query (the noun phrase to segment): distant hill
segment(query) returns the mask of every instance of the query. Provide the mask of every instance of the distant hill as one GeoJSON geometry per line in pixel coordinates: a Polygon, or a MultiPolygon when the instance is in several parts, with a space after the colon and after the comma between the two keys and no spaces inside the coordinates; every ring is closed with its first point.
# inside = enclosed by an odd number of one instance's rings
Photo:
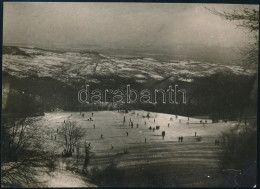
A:
{"type": "Polygon", "coordinates": [[[211,75],[218,72],[228,72],[240,75],[251,75],[256,71],[246,70],[239,66],[235,66],[196,61],[189,59],[182,59],[181,55],[178,59],[170,59],[169,56],[157,56],[146,54],[135,56],[120,56],[120,54],[114,54],[106,55],[93,50],[83,49],[76,51],[70,51],[66,50],[31,47],[3,46],[3,70],[13,75],[20,77],[36,76],[43,77],[49,77],[68,83],[78,82],[83,81],[100,83],[99,76],[103,76],[116,75],[123,78],[131,78],[140,83],[149,83],[159,81],[168,78],[176,79],[186,81],[191,81],[195,78],[211,75]]]}

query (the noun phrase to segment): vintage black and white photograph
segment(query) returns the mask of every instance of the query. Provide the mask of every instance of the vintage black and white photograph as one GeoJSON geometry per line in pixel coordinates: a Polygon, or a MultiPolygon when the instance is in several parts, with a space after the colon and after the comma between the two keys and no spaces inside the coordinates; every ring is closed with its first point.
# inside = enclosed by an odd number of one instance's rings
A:
{"type": "Polygon", "coordinates": [[[1,140],[1,187],[43,187],[47,188],[64,187],[167,187],[175,188],[188,187],[257,187],[257,110],[258,88],[259,4],[169,3],[90,2],[3,2],[2,85],[1,140]]]}

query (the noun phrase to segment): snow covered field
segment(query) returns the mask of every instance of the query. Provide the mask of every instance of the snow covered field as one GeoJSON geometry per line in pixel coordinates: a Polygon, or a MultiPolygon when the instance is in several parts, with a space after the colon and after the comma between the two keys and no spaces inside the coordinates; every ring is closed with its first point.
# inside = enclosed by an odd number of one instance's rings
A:
{"type": "MultiPolygon", "coordinates": [[[[86,134],[81,143],[82,145],[86,141],[91,143],[92,149],[95,155],[92,157],[89,168],[94,167],[104,167],[114,161],[119,167],[134,171],[145,168],[143,167],[153,168],[157,166],[163,170],[163,174],[169,179],[176,179],[183,186],[215,186],[219,182],[220,174],[219,165],[221,148],[214,144],[215,139],[219,139],[221,132],[231,127],[236,123],[232,122],[222,123],[212,123],[211,120],[207,120],[207,124],[200,124],[201,119],[193,118],[189,118],[189,124],[187,124],[188,118],[181,116],[176,117],[175,115],[156,113],[151,112],[149,120],[146,116],[148,112],[142,111],[133,111],[126,114],[115,111],[94,111],[93,121],[87,121],[91,116],[92,112],[84,112],[84,117],[80,116],[80,112],[55,112],[47,113],[43,116],[42,123],[48,132],[48,142],[48,147],[57,144],[62,139],[57,136],[57,140],[51,140],[51,135],[55,136],[57,128],[59,128],[64,120],[76,121],[78,125],[85,129],[86,134]],[[152,127],[160,126],[160,130],[149,130],[150,125],[152,127]],[[161,135],[162,131],[167,132],[164,140],[161,135]],[[201,142],[196,141],[195,132],[197,136],[201,137],[201,142]],[[183,136],[183,142],[178,142],[178,136],[183,136]],[[134,123],[133,128],[129,125],[130,119],[134,123]],[[188,175],[185,179],[180,175],[188,175]],[[126,122],[122,123],[125,115],[126,122]],[[127,154],[124,154],[124,150],[127,150],[127,154]],[[101,134],[104,136],[101,140],[101,134]],[[128,137],[125,133],[128,132],[128,137]]],[[[63,148],[58,148],[56,152],[61,153],[63,148]]],[[[83,147],[80,154],[84,154],[83,147]]]]}
{"type": "Polygon", "coordinates": [[[193,118],[188,119],[187,117],[180,116],[176,119],[175,115],[156,113],[150,113],[150,118],[146,118],[147,112],[143,111],[135,111],[135,113],[131,112],[127,114],[121,113],[114,111],[101,111],[97,112],[94,112],[94,121],[88,121],[92,112],[84,112],[84,119],[79,112],[62,112],[46,113],[44,117],[44,124],[55,131],[57,127],[60,127],[64,120],[76,121],[78,125],[86,129],[86,135],[85,140],[92,141],[92,146],[94,151],[109,150],[112,144],[115,148],[137,145],[144,142],[145,138],[147,138],[147,143],[156,141],[161,142],[171,141],[172,142],[178,142],[178,137],[183,136],[185,142],[185,137],[194,137],[195,131],[198,136],[218,136],[221,132],[230,127],[233,123],[214,123],[213,125],[211,120],[207,120],[207,124],[200,124],[201,119],[193,118]],[[160,129],[155,131],[149,130],[150,125],[152,127],[160,126],[160,129]],[[163,131],[167,132],[164,140],[162,140],[161,133],[163,131]],[[130,125],[130,119],[134,124],[132,129],[130,125]],[[126,122],[122,123],[125,115],[126,122]],[[126,132],[128,132],[130,136],[126,137],[126,132]],[[102,133],[103,139],[99,140],[102,133]]]}

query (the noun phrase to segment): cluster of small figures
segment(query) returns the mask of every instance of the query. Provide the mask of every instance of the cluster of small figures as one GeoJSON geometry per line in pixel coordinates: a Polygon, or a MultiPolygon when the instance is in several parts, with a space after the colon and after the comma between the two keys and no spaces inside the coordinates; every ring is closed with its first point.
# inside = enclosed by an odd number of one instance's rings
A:
{"type": "MultiPolygon", "coordinates": [[[[94,115],[93,111],[92,113],[92,116],[87,120],[90,121],[94,121],[92,118],[94,115]]],[[[84,113],[80,112],[80,114],[83,118],[84,117],[84,113]]],[[[72,114],[71,115],[72,117],[72,114]]]]}
{"type": "Polygon", "coordinates": [[[153,130],[153,133],[155,131],[155,127],[152,128],[150,125],[149,130],[153,130]]]}
{"type": "Polygon", "coordinates": [[[200,120],[200,124],[204,124],[203,125],[207,124],[207,120],[203,121],[204,120],[200,120]]]}
{"type": "Polygon", "coordinates": [[[179,136],[181,137],[178,137],[178,142],[183,142],[183,136],[179,136]]]}
{"type": "MultiPolygon", "coordinates": [[[[153,127],[153,129],[150,125],[149,130],[153,130],[154,133],[155,129],[158,130],[160,129],[160,126],[153,127]]],[[[132,129],[134,125],[130,117],[129,121],[129,125],[131,126],[132,129]]],[[[165,134],[167,132],[163,131],[162,131],[162,137],[164,140],[165,134]]],[[[123,122],[124,124],[126,121],[126,119],[124,115],[123,122]]],[[[140,125],[136,124],[136,128],[138,128],[138,126],[140,125]]],[[[126,136],[128,136],[128,132],[126,132],[126,136]]],[[[144,125],[146,125],[146,121],[145,120],[144,125]]],[[[147,140],[145,137],[145,144],[147,140]]],[[[168,122],[168,128],[170,124],[168,122]]],[[[137,115],[138,116],[139,116],[138,112],[137,115]]],[[[154,118],[154,122],[155,124],[155,120],[154,118]]]]}
{"type": "MultiPolygon", "coordinates": [[[[207,125],[207,120],[202,121],[204,120],[200,120],[200,124],[203,124],[204,127],[206,123],[207,125]]],[[[189,121],[190,119],[188,116],[186,124],[187,123],[189,126],[189,121]]],[[[175,119],[178,119],[178,115],[175,115],[175,119]]],[[[183,122],[181,121],[183,120],[179,119],[179,123],[183,122]]],[[[173,119],[171,116],[170,121],[173,121],[173,119]]],[[[169,128],[169,125],[168,126],[169,128]]]]}
{"type": "MultiPolygon", "coordinates": [[[[134,127],[134,123],[132,121],[130,117],[129,122],[129,127],[130,125],[132,129],[134,127]]],[[[123,123],[125,123],[126,122],[125,117],[124,115],[123,123]]],[[[140,127],[139,126],[138,122],[136,125],[136,128],[140,127]]]]}

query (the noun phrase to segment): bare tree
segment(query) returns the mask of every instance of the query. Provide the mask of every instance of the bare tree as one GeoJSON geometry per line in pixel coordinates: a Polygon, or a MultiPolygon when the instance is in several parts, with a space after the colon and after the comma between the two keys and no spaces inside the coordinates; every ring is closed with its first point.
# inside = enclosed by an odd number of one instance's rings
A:
{"type": "Polygon", "coordinates": [[[258,54],[259,34],[259,10],[257,9],[251,9],[247,8],[240,10],[233,10],[229,12],[222,12],[218,11],[215,9],[211,9],[205,8],[207,9],[212,13],[221,17],[227,20],[233,21],[236,25],[239,28],[243,29],[248,35],[252,42],[249,42],[248,47],[242,51],[243,54],[245,58],[244,59],[244,66],[248,67],[251,66],[254,68],[257,66],[258,62],[258,54]]]}
{"type": "Polygon", "coordinates": [[[36,117],[27,118],[19,116],[11,115],[2,115],[2,123],[1,127],[2,135],[1,143],[2,153],[2,163],[1,167],[2,179],[2,185],[5,186],[19,185],[20,186],[40,186],[40,184],[35,177],[37,175],[37,171],[34,168],[41,166],[42,167],[46,161],[46,156],[42,149],[42,147],[45,141],[41,125],[37,124],[40,118],[36,117]]]}
{"type": "Polygon", "coordinates": [[[26,157],[27,153],[26,154],[27,151],[36,150],[41,150],[41,148],[45,140],[42,134],[42,130],[41,126],[37,123],[40,119],[36,117],[28,118],[21,117],[21,118],[17,117],[13,117],[3,116],[2,125],[2,146],[4,154],[3,155],[3,161],[7,161],[8,162],[12,161],[16,161],[24,157],[26,157]]]}
{"type": "MultiPolygon", "coordinates": [[[[259,9],[247,8],[239,10],[234,10],[227,12],[222,12],[218,11],[215,9],[211,9],[205,8],[208,10],[212,13],[221,17],[224,19],[229,20],[235,23],[237,27],[243,29],[247,34],[251,42],[249,42],[247,46],[243,49],[240,50],[244,57],[243,64],[244,69],[245,68],[250,68],[253,70],[257,70],[258,68],[259,39],[259,9]]],[[[257,106],[257,101],[258,81],[257,74],[255,74],[254,80],[255,80],[251,90],[250,99],[250,101],[247,108],[246,107],[242,116],[244,118],[240,119],[246,122],[248,116],[247,113],[252,114],[249,109],[250,109],[256,112],[257,106]]],[[[254,115],[254,116],[256,120],[256,115],[254,115]]]]}
{"type": "Polygon", "coordinates": [[[66,121],[66,122],[62,124],[61,128],[59,133],[62,138],[62,142],[64,149],[63,155],[69,157],[67,156],[72,156],[72,154],[74,150],[75,146],[84,135],[84,132],[82,128],[78,126],[76,122],[74,122],[66,121]]]}

